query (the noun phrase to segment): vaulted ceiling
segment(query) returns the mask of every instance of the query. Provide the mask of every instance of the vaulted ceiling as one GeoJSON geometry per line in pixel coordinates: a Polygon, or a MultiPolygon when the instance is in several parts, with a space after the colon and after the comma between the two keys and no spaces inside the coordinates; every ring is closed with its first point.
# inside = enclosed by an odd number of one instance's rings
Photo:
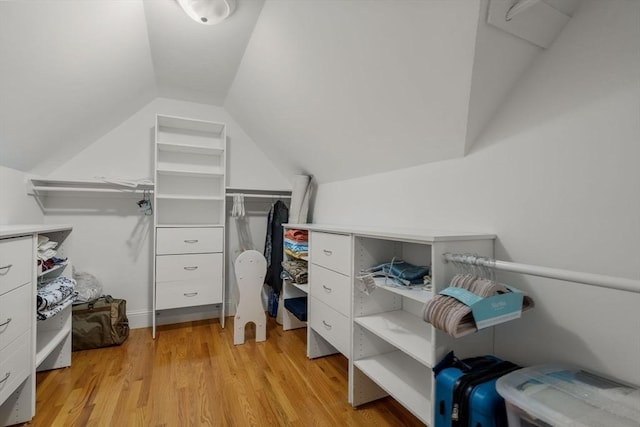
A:
{"type": "MultiPolygon", "coordinates": [[[[62,160],[95,141],[158,96],[224,107],[271,160],[285,171],[310,173],[322,181],[338,180],[462,156],[540,48],[487,25],[488,0],[365,0],[238,0],[235,14],[217,26],[202,26],[190,20],[174,0],[98,0],[94,1],[39,0],[0,2],[0,165],[46,175],[62,160]]],[[[544,0],[569,14],[580,0],[544,0]]]]}

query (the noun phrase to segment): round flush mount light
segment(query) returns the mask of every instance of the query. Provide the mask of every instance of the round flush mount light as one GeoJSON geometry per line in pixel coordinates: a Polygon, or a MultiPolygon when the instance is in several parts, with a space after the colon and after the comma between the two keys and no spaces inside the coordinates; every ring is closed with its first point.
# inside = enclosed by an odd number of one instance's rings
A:
{"type": "Polygon", "coordinates": [[[176,0],[188,16],[198,23],[206,25],[214,25],[222,21],[231,15],[235,8],[235,0],[176,0]]]}

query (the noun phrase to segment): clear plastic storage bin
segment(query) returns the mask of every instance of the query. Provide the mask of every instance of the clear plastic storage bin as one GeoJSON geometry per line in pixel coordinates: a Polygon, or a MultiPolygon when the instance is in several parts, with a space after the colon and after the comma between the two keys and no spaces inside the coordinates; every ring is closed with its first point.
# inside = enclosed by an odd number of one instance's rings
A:
{"type": "Polygon", "coordinates": [[[504,376],[497,381],[496,386],[498,393],[505,399],[509,427],[551,426],[560,427],[640,427],[640,388],[621,384],[575,367],[555,364],[534,366],[518,370],[504,376]]]}

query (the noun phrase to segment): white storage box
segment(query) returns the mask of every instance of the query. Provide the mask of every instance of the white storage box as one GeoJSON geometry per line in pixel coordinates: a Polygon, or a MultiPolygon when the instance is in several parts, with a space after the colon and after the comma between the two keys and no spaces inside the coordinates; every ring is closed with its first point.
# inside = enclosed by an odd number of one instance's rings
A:
{"type": "Polygon", "coordinates": [[[575,367],[555,364],[534,366],[515,371],[500,378],[496,384],[497,391],[505,399],[509,427],[551,426],[576,427],[640,427],[640,389],[615,382],[575,367]]]}

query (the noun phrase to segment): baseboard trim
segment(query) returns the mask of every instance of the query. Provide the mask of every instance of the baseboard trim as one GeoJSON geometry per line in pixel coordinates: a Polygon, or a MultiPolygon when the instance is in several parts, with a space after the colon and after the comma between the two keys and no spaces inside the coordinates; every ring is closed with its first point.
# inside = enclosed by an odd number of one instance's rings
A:
{"type": "MultiPolygon", "coordinates": [[[[194,321],[211,319],[220,317],[221,304],[216,306],[206,306],[190,307],[179,309],[166,310],[158,311],[156,317],[156,325],[162,325],[194,321]]],[[[153,319],[153,312],[150,310],[135,310],[127,312],[130,329],[135,329],[151,327],[153,319]]],[[[227,303],[227,316],[235,316],[235,310],[229,310],[230,305],[227,303]]]]}

